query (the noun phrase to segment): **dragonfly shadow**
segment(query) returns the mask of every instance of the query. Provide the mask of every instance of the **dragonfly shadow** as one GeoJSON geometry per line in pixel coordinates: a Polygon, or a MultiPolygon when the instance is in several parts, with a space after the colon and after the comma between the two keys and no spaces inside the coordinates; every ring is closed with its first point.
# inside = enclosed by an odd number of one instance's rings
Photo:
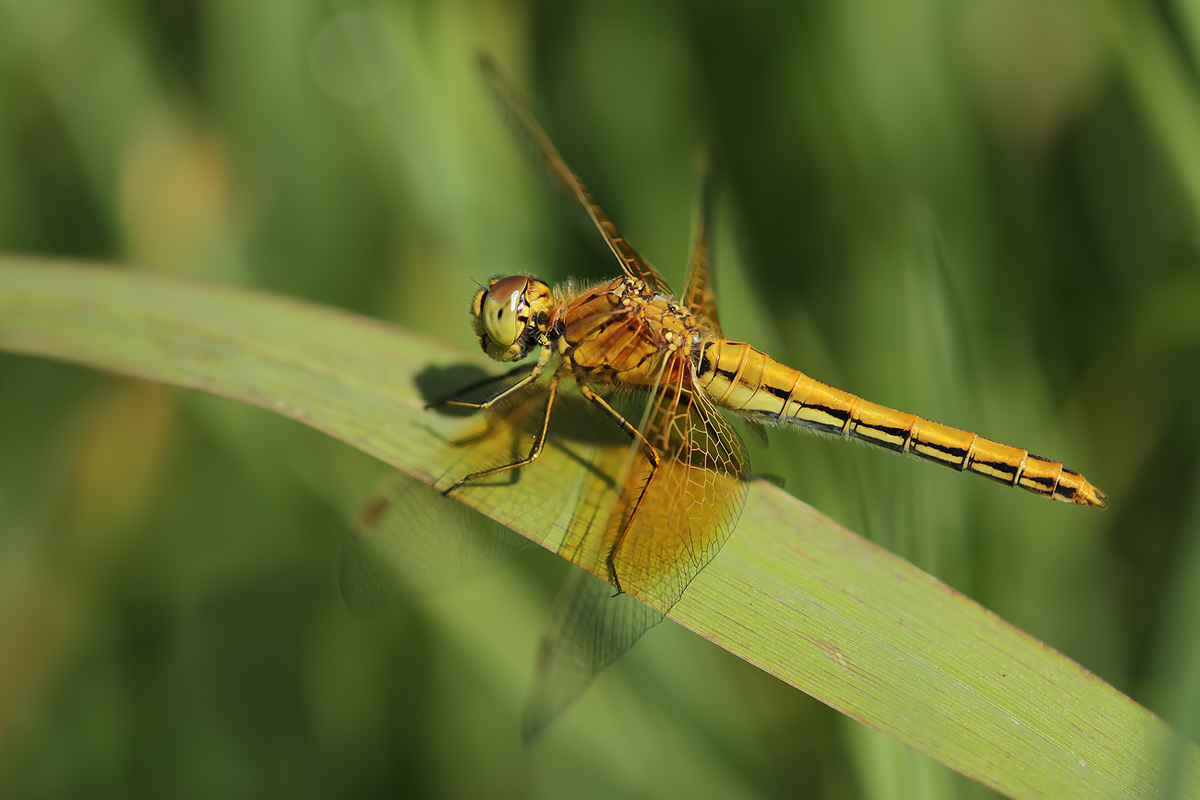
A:
{"type": "MultiPolygon", "coordinates": [[[[518,461],[527,456],[543,424],[547,398],[546,377],[487,411],[458,406],[433,405],[430,412],[453,417],[482,417],[487,420],[486,428],[449,443],[467,453],[475,451],[476,455],[466,457],[475,469],[487,469],[518,461]]],[[[603,416],[566,381],[555,400],[545,447],[566,457],[611,486],[617,479],[596,467],[595,451],[613,448],[627,449],[632,443],[631,439],[612,422],[603,416]]],[[[423,400],[432,404],[450,398],[482,403],[526,376],[532,364],[498,375],[492,375],[472,364],[446,367],[429,367],[418,374],[415,382],[423,400]]],[[[473,483],[478,486],[512,486],[520,480],[523,469],[512,469],[473,483]]],[[[625,397],[615,403],[627,410],[629,420],[640,420],[641,410],[625,397]]]]}
{"type": "MultiPolygon", "coordinates": [[[[461,399],[480,402],[501,390],[512,381],[503,381],[503,376],[494,376],[484,369],[474,364],[463,364],[446,367],[429,366],[417,374],[414,383],[423,401],[429,406],[450,399],[461,399]]],[[[437,405],[430,409],[445,416],[458,417],[472,416],[477,411],[459,406],[437,405]]]]}

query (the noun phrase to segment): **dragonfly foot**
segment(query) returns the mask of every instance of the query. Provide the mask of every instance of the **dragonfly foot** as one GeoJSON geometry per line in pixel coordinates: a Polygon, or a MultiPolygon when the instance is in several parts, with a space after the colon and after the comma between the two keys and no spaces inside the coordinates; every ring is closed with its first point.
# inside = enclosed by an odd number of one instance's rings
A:
{"type": "Polygon", "coordinates": [[[621,583],[613,564],[611,562],[607,565],[609,574],[610,582],[617,591],[611,596],[615,598],[625,593],[621,585],[621,583]]]}

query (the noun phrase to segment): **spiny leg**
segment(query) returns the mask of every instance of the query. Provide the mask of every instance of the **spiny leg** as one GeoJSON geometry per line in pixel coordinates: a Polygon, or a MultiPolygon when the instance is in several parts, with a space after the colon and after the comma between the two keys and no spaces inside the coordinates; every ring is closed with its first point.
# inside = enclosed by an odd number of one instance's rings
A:
{"type": "MultiPolygon", "coordinates": [[[[530,374],[485,401],[478,403],[468,401],[448,399],[439,402],[435,405],[445,405],[470,408],[478,410],[488,410],[503,400],[514,395],[540,378],[553,352],[549,347],[543,346],[539,354],[538,361],[530,368],[530,374]]],[[[462,391],[468,391],[496,380],[500,380],[511,376],[526,368],[522,366],[494,379],[489,379],[469,386],[462,391]]]]}
{"type": "MultiPolygon", "coordinates": [[[[453,484],[441,493],[446,496],[459,487],[467,483],[496,474],[519,468],[530,464],[538,458],[546,440],[552,410],[557,394],[559,377],[555,376],[548,385],[548,395],[542,423],[527,456],[509,464],[469,474],[453,484]]],[[[479,408],[486,408],[498,398],[494,398],[486,404],[480,404],[479,408]]],[[[502,395],[510,394],[512,390],[506,390],[502,395]]],[[[532,381],[525,381],[526,384],[532,381]]]]}
{"type": "Polygon", "coordinates": [[[651,472],[640,492],[632,509],[622,524],[622,528],[606,557],[606,566],[617,595],[624,593],[615,566],[615,555],[632,523],[657,472],[660,462],[660,455],[638,429],[630,423],[605,400],[581,382],[579,388],[584,397],[594,404],[637,444],[646,451],[651,467],[651,472]]]}
{"type": "MultiPolygon", "coordinates": [[[[461,405],[463,401],[457,401],[456,398],[495,383],[504,381],[524,371],[534,369],[535,365],[523,364],[500,375],[490,376],[460,388],[451,395],[425,404],[425,411],[445,405],[461,405]]],[[[511,391],[511,388],[504,391],[511,391]]]]}

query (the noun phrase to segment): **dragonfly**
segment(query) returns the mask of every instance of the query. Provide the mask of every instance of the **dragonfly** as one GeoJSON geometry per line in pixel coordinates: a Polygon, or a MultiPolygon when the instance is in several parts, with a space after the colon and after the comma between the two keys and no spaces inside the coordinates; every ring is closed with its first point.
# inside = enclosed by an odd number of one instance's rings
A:
{"type": "MultiPolygon", "coordinates": [[[[593,286],[554,286],[528,274],[492,278],[474,294],[469,310],[480,349],[497,362],[521,364],[507,373],[478,382],[429,407],[456,407],[486,414],[486,431],[462,443],[461,473],[440,490],[447,497],[534,469],[549,440],[570,384],[594,412],[591,424],[607,426],[610,439],[590,451],[589,471],[569,500],[575,506],[558,552],[607,582],[571,582],[560,597],[538,670],[544,680],[559,681],[534,728],[556,712],[597,671],[623,652],[680,599],[688,585],[721,549],[740,517],[752,476],[744,443],[724,414],[730,413],[755,425],[784,424],[853,439],[978,475],[1058,501],[1104,508],[1105,495],[1083,476],[1058,462],[969,432],[877,404],[818,381],[744,342],[724,338],[712,281],[711,236],[714,180],[705,180],[682,294],[674,296],[666,280],[620,233],[560,155],[530,110],[490,58],[482,57],[481,66],[494,91],[547,170],[588,217],[618,264],[620,275],[593,286]],[[640,603],[604,606],[614,596],[628,595],[657,609],[649,613],[640,603]],[[555,660],[554,647],[565,641],[581,651],[555,660]],[[482,391],[484,399],[464,399],[482,391]]],[[[387,501],[402,507],[407,489],[387,501]]]]}
{"type": "Polygon", "coordinates": [[[439,404],[493,412],[525,394],[544,375],[548,375],[537,432],[526,454],[509,462],[469,472],[443,490],[448,495],[468,484],[532,465],[544,449],[561,383],[572,380],[584,398],[629,440],[628,455],[613,489],[606,521],[588,527],[589,541],[569,543],[586,550],[585,566],[597,567],[618,592],[629,592],[668,607],[725,541],[739,516],[750,475],[746,448],[721,411],[732,412],[755,423],[787,424],[860,441],[972,473],[1055,500],[1104,508],[1105,495],[1081,474],[1027,450],[880,405],[815,380],[750,345],[723,338],[711,277],[710,236],[712,202],[703,202],[682,294],[676,299],[665,279],[623,238],[577,176],[567,166],[532,113],[490,59],[483,60],[484,71],[552,175],[588,215],[621,268],[617,278],[588,288],[557,287],[527,274],[495,278],[475,293],[470,307],[474,328],[481,350],[498,362],[520,362],[536,351],[536,362],[508,373],[523,376],[481,402],[450,398],[439,404]],[[605,398],[611,392],[640,394],[646,400],[641,418],[626,416],[605,398]]]}

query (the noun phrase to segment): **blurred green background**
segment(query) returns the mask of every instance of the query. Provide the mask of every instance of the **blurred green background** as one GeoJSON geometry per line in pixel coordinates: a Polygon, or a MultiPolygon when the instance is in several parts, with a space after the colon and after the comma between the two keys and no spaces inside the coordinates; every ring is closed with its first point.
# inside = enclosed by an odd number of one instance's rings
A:
{"type": "MultiPolygon", "coordinates": [[[[1063,460],[1110,494],[1107,512],[1077,509],[866,447],[776,430],[769,450],[751,441],[756,470],[785,477],[788,491],[932,572],[1200,739],[1200,8],[1194,0],[969,0],[758,2],[312,2],[0,1],[0,249],[101,260],[253,286],[350,309],[474,349],[465,307],[478,279],[525,271],[553,280],[610,276],[616,269],[539,178],[485,93],[473,59],[484,48],[506,66],[563,153],[627,236],[677,285],[683,276],[700,152],[713,147],[725,169],[716,266],[725,330],[842,389],[1063,460]]],[[[357,618],[344,607],[336,580],[342,536],[386,468],[344,445],[258,409],[54,363],[0,354],[0,795],[7,797],[645,796],[984,797],[991,793],[844,717],[668,622],[653,632],[532,748],[522,748],[517,729],[540,628],[565,564],[544,551],[489,579],[418,597],[383,617],[357,618]]]]}

